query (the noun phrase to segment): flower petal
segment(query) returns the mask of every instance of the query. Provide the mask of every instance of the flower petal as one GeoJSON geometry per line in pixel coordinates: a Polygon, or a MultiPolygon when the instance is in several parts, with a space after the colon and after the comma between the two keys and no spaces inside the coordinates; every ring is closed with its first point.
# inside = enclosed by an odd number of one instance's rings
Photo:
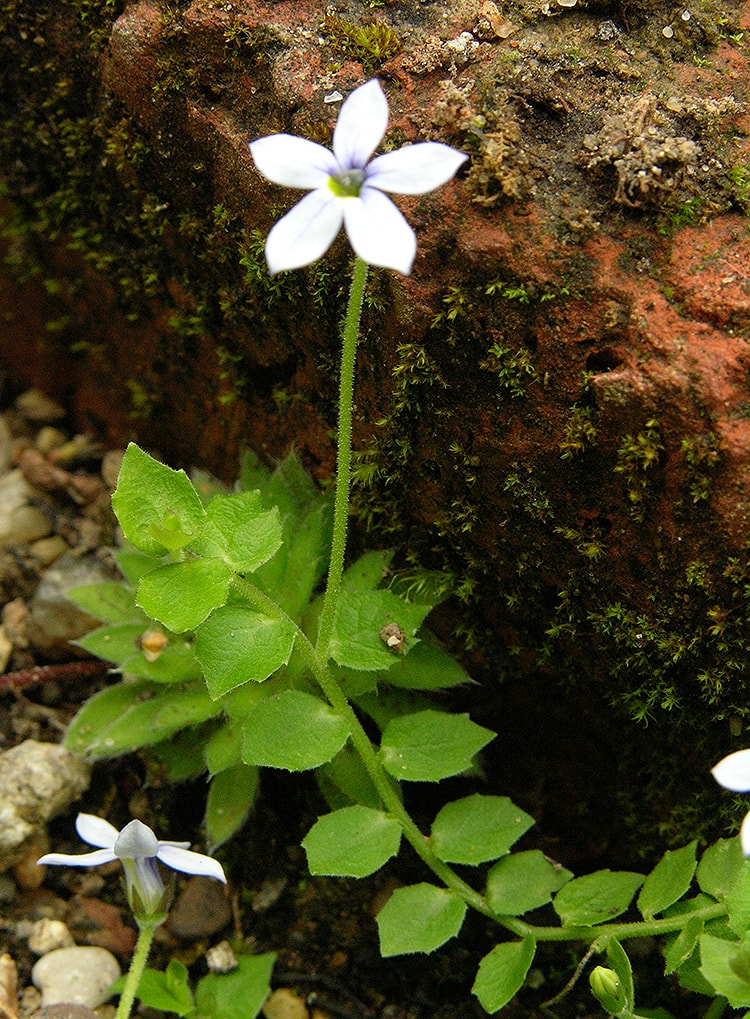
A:
{"type": "Polygon", "coordinates": [[[337,199],[326,186],[318,189],[303,197],[271,230],[266,241],[265,252],[269,271],[272,276],[281,271],[308,265],[323,255],[339,232],[343,219],[341,199],[337,199]]]}
{"type": "Polygon", "coordinates": [[[312,141],[287,134],[277,134],[261,138],[251,143],[249,147],[257,168],[266,178],[278,184],[293,188],[311,189],[322,187],[330,176],[337,174],[341,170],[333,154],[327,149],[312,141]]]}
{"type": "Polygon", "coordinates": [[[403,147],[376,157],[368,166],[366,172],[366,184],[385,191],[406,194],[420,194],[433,190],[451,179],[468,156],[452,147],[436,142],[425,142],[403,147]]]}
{"type": "Polygon", "coordinates": [[[46,864],[53,865],[82,866],[86,867],[97,866],[115,861],[117,857],[110,850],[102,848],[90,853],[80,854],[61,854],[53,853],[45,854],[36,861],[38,865],[46,864]]]}
{"type": "Polygon", "coordinates": [[[389,113],[388,104],[378,80],[374,78],[353,91],[341,107],[333,135],[333,151],[343,171],[354,168],[362,169],[382,139],[387,126],[389,113]]]}
{"type": "Polygon", "coordinates": [[[162,844],[158,853],[158,859],[171,868],[182,872],[215,878],[226,884],[226,878],[221,864],[210,857],[175,846],[162,844]]]}
{"type": "Polygon", "coordinates": [[[153,858],[158,854],[159,843],[152,829],[139,820],[132,820],[120,831],[114,846],[114,853],[120,860],[132,859],[153,858]]]}
{"type": "Polygon", "coordinates": [[[745,749],[731,754],[724,758],[711,770],[711,774],[720,785],[732,791],[739,792],[745,792],[750,791],[750,749],[745,749]]]}
{"type": "Polygon", "coordinates": [[[416,252],[416,236],[405,219],[393,203],[380,191],[364,186],[358,198],[343,199],[343,204],[345,228],[351,244],[356,254],[367,263],[396,270],[409,275],[416,252]]]}
{"type": "Polygon", "coordinates": [[[107,821],[95,815],[84,813],[78,813],[75,824],[76,830],[83,841],[98,847],[112,849],[119,834],[118,830],[107,821]]]}
{"type": "Polygon", "coordinates": [[[744,857],[750,857],[750,813],[748,813],[743,820],[740,831],[740,836],[742,852],[744,857]]]}

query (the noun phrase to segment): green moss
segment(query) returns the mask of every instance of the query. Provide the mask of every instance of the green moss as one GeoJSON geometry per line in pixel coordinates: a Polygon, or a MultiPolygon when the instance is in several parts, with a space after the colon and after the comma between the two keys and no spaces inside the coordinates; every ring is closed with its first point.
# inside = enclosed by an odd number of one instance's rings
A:
{"type": "Polygon", "coordinates": [[[682,439],[680,448],[688,467],[690,494],[693,503],[707,501],[710,497],[712,478],[713,473],[719,465],[721,457],[717,437],[710,432],[704,435],[682,439]]]}
{"type": "Polygon", "coordinates": [[[513,398],[525,396],[527,385],[538,376],[532,360],[531,352],[527,349],[523,348],[515,350],[504,343],[495,341],[490,347],[485,358],[480,363],[481,368],[492,373],[496,377],[501,391],[513,398]]]}
{"type": "Polygon", "coordinates": [[[649,497],[657,482],[658,467],[664,450],[659,423],[654,419],[650,419],[638,434],[628,434],[623,437],[617,453],[617,462],[614,468],[615,473],[621,474],[625,477],[627,495],[631,512],[635,519],[642,521],[645,516],[649,497]]]}
{"type": "Polygon", "coordinates": [[[565,425],[564,432],[559,444],[562,459],[569,459],[577,456],[594,445],[597,438],[597,430],[594,420],[594,409],[588,406],[574,405],[571,409],[565,425]]]}
{"type": "Polygon", "coordinates": [[[376,17],[369,18],[358,24],[345,18],[330,9],[325,14],[323,25],[324,33],[337,52],[345,56],[360,60],[367,69],[371,70],[401,51],[401,43],[397,33],[387,22],[376,17]]]}

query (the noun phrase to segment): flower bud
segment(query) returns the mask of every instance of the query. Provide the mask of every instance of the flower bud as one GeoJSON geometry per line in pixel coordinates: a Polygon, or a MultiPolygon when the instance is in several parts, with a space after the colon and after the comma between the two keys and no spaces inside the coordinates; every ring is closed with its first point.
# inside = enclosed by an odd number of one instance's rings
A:
{"type": "Polygon", "coordinates": [[[617,974],[611,969],[597,965],[591,973],[589,979],[591,991],[606,1011],[612,1015],[619,1015],[627,1006],[627,999],[625,990],[617,974]]]}

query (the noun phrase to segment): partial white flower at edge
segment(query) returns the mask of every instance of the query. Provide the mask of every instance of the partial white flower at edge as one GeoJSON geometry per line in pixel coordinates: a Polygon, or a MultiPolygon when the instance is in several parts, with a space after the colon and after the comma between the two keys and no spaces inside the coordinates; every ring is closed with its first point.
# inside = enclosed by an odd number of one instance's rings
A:
{"type": "MultiPolygon", "coordinates": [[[[745,749],[731,754],[724,758],[712,769],[711,773],[717,782],[725,788],[734,792],[750,792],[750,749],[745,749]]],[[[748,813],[743,821],[740,832],[742,850],[744,857],[750,857],[750,813],[748,813]]]]}
{"type": "Polygon", "coordinates": [[[253,141],[249,147],[257,168],[268,179],[283,186],[311,190],[269,231],[265,251],[270,275],[307,265],[323,256],[343,225],[354,251],[364,262],[409,274],[416,252],[416,234],[385,192],[409,195],[426,193],[449,181],[468,156],[437,141],[418,143],[370,159],[385,134],[389,114],[387,101],[376,78],[355,89],[342,105],[334,131],[332,152],[315,142],[287,134],[275,134],[253,141]]]}
{"type": "Polygon", "coordinates": [[[94,815],[79,813],[76,820],[76,830],[84,841],[98,848],[93,852],[73,855],[52,853],[46,854],[36,862],[41,865],[97,866],[118,860],[123,864],[129,902],[134,912],[155,915],[163,909],[165,901],[165,888],[156,865],[157,859],[172,869],[186,873],[211,877],[226,883],[224,872],[219,862],[207,856],[189,850],[189,842],[158,841],[153,831],[139,820],[130,821],[120,832],[108,822],[94,815]]]}

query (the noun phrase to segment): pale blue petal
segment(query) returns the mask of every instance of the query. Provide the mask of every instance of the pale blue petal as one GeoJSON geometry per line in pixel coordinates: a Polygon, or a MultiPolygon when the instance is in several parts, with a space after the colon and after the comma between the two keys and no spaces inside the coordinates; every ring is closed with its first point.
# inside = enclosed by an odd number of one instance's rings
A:
{"type": "Polygon", "coordinates": [[[42,864],[93,867],[112,862],[118,858],[112,851],[102,848],[90,853],[80,854],[63,854],[53,853],[45,854],[36,861],[38,865],[42,864]]]}
{"type": "Polygon", "coordinates": [[[366,184],[385,191],[406,194],[419,194],[428,192],[442,185],[452,178],[458,169],[468,158],[465,154],[444,144],[435,142],[426,142],[403,147],[395,151],[378,156],[368,166],[366,172],[366,184]]]}
{"type": "Polygon", "coordinates": [[[740,832],[741,845],[743,854],[746,857],[750,857],[750,812],[745,817],[742,824],[740,832]]]}
{"type": "Polygon", "coordinates": [[[330,246],[340,229],[343,221],[342,200],[337,197],[326,187],[311,192],[303,198],[271,229],[266,242],[265,251],[269,272],[272,276],[281,271],[298,268],[309,264],[321,257],[330,246]]]}
{"type": "Polygon", "coordinates": [[[171,868],[186,873],[211,877],[226,883],[226,878],[221,864],[210,857],[175,846],[162,843],[159,848],[158,859],[171,868]]]}
{"type": "Polygon", "coordinates": [[[353,168],[362,169],[382,139],[387,126],[389,113],[387,101],[378,80],[373,79],[353,91],[341,107],[334,131],[333,140],[333,151],[339,163],[344,171],[353,168]]]}
{"type": "Polygon", "coordinates": [[[257,168],[267,179],[284,186],[305,189],[312,189],[322,187],[330,176],[337,174],[341,170],[333,154],[327,149],[312,141],[287,134],[277,134],[261,138],[251,143],[249,147],[257,168]]]}
{"type": "Polygon", "coordinates": [[[119,835],[119,831],[107,821],[95,815],[84,813],[79,813],[76,818],[75,827],[79,835],[85,842],[98,847],[112,849],[119,835]]]}
{"type": "Polygon", "coordinates": [[[124,827],[119,834],[113,848],[116,856],[122,860],[127,859],[136,860],[142,858],[156,857],[159,847],[159,843],[153,831],[141,821],[133,820],[124,827]]]}
{"type": "Polygon", "coordinates": [[[720,785],[734,792],[750,792],[750,749],[745,749],[731,754],[724,758],[711,770],[711,774],[720,785]]]}
{"type": "Polygon", "coordinates": [[[409,274],[416,252],[416,235],[397,208],[381,191],[364,186],[358,198],[344,199],[344,224],[351,244],[356,254],[367,263],[396,270],[404,274],[409,274]]]}

